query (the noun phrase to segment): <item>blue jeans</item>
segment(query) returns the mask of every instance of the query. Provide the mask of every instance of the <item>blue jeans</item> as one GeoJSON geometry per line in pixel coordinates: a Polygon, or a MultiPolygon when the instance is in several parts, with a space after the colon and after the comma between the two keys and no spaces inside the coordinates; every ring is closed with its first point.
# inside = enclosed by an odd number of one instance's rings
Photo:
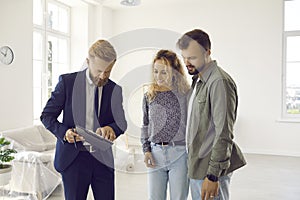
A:
{"type": "Polygon", "coordinates": [[[149,200],[165,200],[167,195],[167,185],[169,181],[170,199],[173,200],[183,200],[187,199],[189,186],[189,181],[187,175],[187,155],[185,146],[163,146],[154,144],[151,145],[152,151],[152,155],[154,159],[155,164],[155,168],[148,168],[148,194],[149,200]]]}
{"type": "MultiPolygon", "coordinates": [[[[214,200],[229,200],[229,189],[230,181],[232,174],[231,172],[230,174],[223,176],[222,175],[219,179],[219,187],[218,196],[215,197],[214,200]]],[[[201,189],[203,181],[204,180],[190,179],[190,185],[192,198],[193,200],[197,200],[201,199],[201,189]]]]}

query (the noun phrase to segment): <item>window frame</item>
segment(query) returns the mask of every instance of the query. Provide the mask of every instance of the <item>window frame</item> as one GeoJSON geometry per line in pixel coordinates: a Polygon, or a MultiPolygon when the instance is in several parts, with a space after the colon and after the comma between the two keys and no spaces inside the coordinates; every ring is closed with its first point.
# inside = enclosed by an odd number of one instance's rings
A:
{"type": "MultiPolygon", "coordinates": [[[[33,97],[34,101],[33,110],[33,123],[36,124],[40,123],[40,120],[36,113],[38,113],[37,109],[43,108],[49,98],[48,93],[48,87],[49,89],[47,76],[48,70],[48,36],[50,35],[58,39],[62,39],[66,40],[67,44],[67,48],[68,52],[67,51],[66,70],[70,72],[71,54],[71,41],[70,43],[71,37],[71,7],[68,6],[56,0],[41,0],[42,4],[43,13],[48,13],[48,3],[54,4],[61,8],[65,9],[67,11],[68,21],[68,33],[63,32],[49,28],[48,25],[48,18],[47,14],[43,14],[43,18],[41,26],[33,23],[33,35],[35,31],[42,35],[43,44],[42,42],[42,61],[41,78],[41,83],[40,88],[33,84],[33,97]],[[41,97],[40,102],[35,101],[35,90],[41,88],[41,97]],[[40,104],[39,106],[35,106],[36,102],[40,104]]],[[[56,85],[52,83],[52,92],[56,85]]],[[[33,63],[38,60],[33,57],[33,63]]],[[[34,68],[32,73],[34,74],[34,68]]],[[[40,109],[40,113],[43,111],[40,109]]]]}
{"type": "Polygon", "coordinates": [[[300,36],[300,30],[285,30],[285,25],[286,21],[285,16],[286,9],[285,4],[286,1],[291,1],[289,0],[283,0],[283,33],[282,60],[282,110],[282,118],[283,120],[292,121],[300,121],[300,114],[294,114],[288,113],[287,104],[287,93],[288,89],[287,84],[287,62],[288,64],[287,57],[287,41],[288,37],[300,36]]]}

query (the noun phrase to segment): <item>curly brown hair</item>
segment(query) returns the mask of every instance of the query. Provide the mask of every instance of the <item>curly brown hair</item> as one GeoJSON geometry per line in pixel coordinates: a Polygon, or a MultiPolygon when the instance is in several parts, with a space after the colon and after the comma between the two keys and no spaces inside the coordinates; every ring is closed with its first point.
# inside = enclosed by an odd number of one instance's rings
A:
{"type": "MultiPolygon", "coordinates": [[[[161,60],[165,65],[172,68],[172,89],[175,90],[181,94],[186,94],[190,87],[187,81],[186,76],[183,69],[183,66],[177,56],[173,51],[163,49],[158,51],[152,63],[152,68],[154,68],[154,65],[157,60],[161,60]]],[[[154,81],[149,85],[148,89],[147,94],[146,94],[149,101],[153,101],[156,96],[157,92],[158,90],[159,92],[159,87],[154,81]]]]}

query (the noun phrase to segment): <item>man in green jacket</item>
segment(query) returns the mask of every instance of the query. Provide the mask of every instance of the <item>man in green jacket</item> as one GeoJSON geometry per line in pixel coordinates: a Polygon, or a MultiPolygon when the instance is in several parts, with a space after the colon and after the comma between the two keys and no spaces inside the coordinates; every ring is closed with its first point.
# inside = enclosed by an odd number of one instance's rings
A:
{"type": "Polygon", "coordinates": [[[181,51],[186,66],[189,74],[193,76],[192,88],[189,97],[187,127],[187,138],[186,138],[188,154],[188,175],[190,179],[190,185],[193,200],[200,200],[214,199],[229,200],[229,185],[231,176],[233,171],[245,165],[246,162],[240,149],[233,141],[233,128],[236,118],[237,113],[238,99],[236,85],[232,78],[222,69],[218,66],[216,61],[212,60],[210,56],[211,52],[211,43],[208,34],[201,30],[196,29],[186,33],[178,40],[177,45],[181,51]]]}

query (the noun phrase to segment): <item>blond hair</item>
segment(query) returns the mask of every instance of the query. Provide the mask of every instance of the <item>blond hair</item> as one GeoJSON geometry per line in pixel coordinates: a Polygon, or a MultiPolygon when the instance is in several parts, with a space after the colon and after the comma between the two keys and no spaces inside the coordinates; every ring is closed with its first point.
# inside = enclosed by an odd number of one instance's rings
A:
{"type": "Polygon", "coordinates": [[[107,62],[111,62],[116,61],[116,52],[114,48],[108,41],[104,40],[97,40],[89,49],[89,53],[88,51],[89,57],[89,58],[93,58],[97,57],[106,61],[107,62]]]}
{"type": "MultiPolygon", "coordinates": [[[[190,87],[188,83],[185,75],[183,69],[183,67],[180,61],[177,56],[173,51],[169,50],[162,50],[158,51],[152,63],[152,68],[154,68],[154,64],[157,60],[161,60],[165,65],[172,68],[172,89],[183,95],[186,94],[190,87]]],[[[159,92],[159,86],[153,81],[149,86],[146,94],[149,101],[153,101],[156,96],[157,92],[158,90],[159,92]]]]}

